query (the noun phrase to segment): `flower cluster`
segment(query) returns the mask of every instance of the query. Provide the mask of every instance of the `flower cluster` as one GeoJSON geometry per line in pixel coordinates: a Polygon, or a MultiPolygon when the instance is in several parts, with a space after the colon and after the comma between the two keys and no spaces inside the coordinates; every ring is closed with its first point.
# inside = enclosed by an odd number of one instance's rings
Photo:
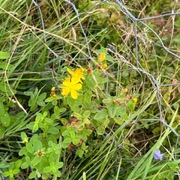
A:
{"type": "Polygon", "coordinates": [[[81,88],[82,90],[82,80],[85,79],[84,76],[84,69],[82,68],[78,68],[74,70],[72,70],[68,68],[67,70],[68,72],[71,76],[66,78],[65,79],[62,83],[62,90],[61,94],[66,97],[70,94],[73,99],[77,99],[78,97],[78,92],[81,88]]]}
{"type": "Polygon", "coordinates": [[[100,64],[100,66],[104,69],[108,68],[107,67],[106,60],[105,62],[106,58],[106,53],[102,52],[98,55],[98,60],[100,64]]]}

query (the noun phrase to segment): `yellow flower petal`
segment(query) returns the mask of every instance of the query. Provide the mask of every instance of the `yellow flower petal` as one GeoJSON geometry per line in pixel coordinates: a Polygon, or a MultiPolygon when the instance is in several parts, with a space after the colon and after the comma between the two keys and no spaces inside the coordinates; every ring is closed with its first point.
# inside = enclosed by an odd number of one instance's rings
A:
{"type": "Polygon", "coordinates": [[[102,62],[105,60],[106,56],[106,54],[104,53],[100,53],[98,57],[98,59],[101,63],[102,62]]]}
{"type": "Polygon", "coordinates": [[[72,77],[71,80],[71,84],[73,85],[74,84],[81,83],[82,82],[80,78],[76,77],[72,77]]]}
{"type": "Polygon", "coordinates": [[[133,102],[136,103],[137,103],[138,99],[136,98],[132,98],[133,102]]]}
{"type": "Polygon", "coordinates": [[[62,90],[61,94],[64,96],[66,96],[70,93],[70,89],[67,87],[63,87],[62,90]]]}
{"type": "Polygon", "coordinates": [[[82,88],[82,84],[78,83],[79,84],[74,85],[73,89],[76,90],[80,90],[82,88]]]}
{"type": "Polygon", "coordinates": [[[102,65],[103,69],[106,69],[108,66],[106,63],[102,65]]]}
{"type": "Polygon", "coordinates": [[[123,91],[124,91],[125,94],[126,92],[127,94],[128,90],[126,87],[123,91]]]}
{"type": "Polygon", "coordinates": [[[84,74],[84,69],[82,68],[78,68],[74,70],[72,70],[68,68],[67,69],[67,70],[71,76],[80,80],[80,79],[84,79],[84,77],[83,72],[84,74]]]}
{"type": "Polygon", "coordinates": [[[28,141],[28,138],[26,138],[28,137],[24,138],[22,142],[25,143],[29,142],[28,141]]]}
{"type": "Polygon", "coordinates": [[[71,96],[73,99],[77,99],[78,95],[77,91],[73,90],[71,92],[71,96]]]}
{"type": "Polygon", "coordinates": [[[53,87],[52,86],[51,91],[56,91],[56,89],[57,88],[53,87]]]}
{"type": "Polygon", "coordinates": [[[68,86],[70,83],[70,78],[69,77],[65,79],[62,84],[66,86],[68,86]]]}
{"type": "Polygon", "coordinates": [[[67,70],[69,73],[69,74],[73,75],[73,71],[71,69],[67,68],[67,70]]]}

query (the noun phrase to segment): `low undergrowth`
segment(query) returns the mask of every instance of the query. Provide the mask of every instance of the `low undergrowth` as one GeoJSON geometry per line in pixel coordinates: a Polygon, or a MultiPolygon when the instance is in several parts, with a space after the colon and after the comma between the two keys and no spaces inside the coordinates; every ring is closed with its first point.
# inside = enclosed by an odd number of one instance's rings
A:
{"type": "MultiPolygon", "coordinates": [[[[180,71],[179,66],[180,44],[178,30],[180,23],[180,15],[155,18],[146,21],[140,22],[136,26],[121,9],[116,2],[109,1],[105,2],[84,0],[80,1],[58,1],[54,0],[44,1],[6,1],[0,3],[0,20],[1,26],[0,43],[1,47],[0,54],[0,110],[0,179],[40,179],[105,180],[136,180],[145,179],[150,180],[179,179],[179,155],[180,151],[179,144],[180,124],[179,105],[180,87],[179,89],[180,71]],[[164,49],[159,37],[168,49],[164,49]],[[158,36],[152,30],[157,32],[158,36]]],[[[142,18],[161,15],[171,10],[178,11],[180,7],[177,3],[169,1],[155,1],[152,5],[148,0],[122,2],[135,17],[142,18]]]]}

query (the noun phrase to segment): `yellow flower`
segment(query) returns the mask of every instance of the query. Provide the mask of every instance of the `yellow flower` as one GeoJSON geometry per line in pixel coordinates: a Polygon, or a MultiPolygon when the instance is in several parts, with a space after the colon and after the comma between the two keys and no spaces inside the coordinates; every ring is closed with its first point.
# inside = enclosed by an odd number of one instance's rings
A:
{"type": "Polygon", "coordinates": [[[108,67],[106,63],[102,65],[103,69],[106,69],[108,67]]]}
{"type": "Polygon", "coordinates": [[[72,70],[68,68],[67,69],[67,70],[72,77],[80,80],[78,81],[81,81],[81,79],[85,79],[83,73],[84,73],[84,69],[82,68],[78,68],[74,70],[72,70]]]}
{"type": "Polygon", "coordinates": [[[26,138],[28,137],[24,138],[22,142],[25,143],[29,142],[28,141],[28,138],[26,138]]]}
{"type": "Polygon", "coordinates": [[[56,89],[57,88],[53,87],[52,86],[50,96],[54,98],[58,97],[57,96],[56,93],[56,89]]]}
{"type": "Polygon", "coordinates": [[[136,103],[137,103],[138,99],[136,98],[132,98],[133,102],[136,103]]]}
{"type": "Polygon", "coordinates": [[[101,63],[102,62],[105,60],[106,56],[106,54],[104,53],[100,53],[98,57],[98,59],[101,63]]]}
{"type": "Polygon", "coordinates": [[[55,92],[53,91],[52,90],[50,96],[54,98],[58,97],[57,96],[55,92]]]}
{"type": "Polygon", "coordinates": [[[127,94],[128,90],[126,87],[123,91],[124,91],[125,94],[126,92],[127,94]]]}
{"type": "Polygon", "coordinates": [[[51,89],[52,92],[55,92],[56,90],[55,86],[54,88],[53,86],[51,89]]]}
{"type": "Polygon", "coordinates": [[[66,97],[66,95],[67,97],[69,93],[73,99],[77,99],[78,97],[78,91],[82,88],[82,84],[79,82],[79,78],[73,77],[71,78],[69,77],[65,79],[62,84],[63,84],[62,89],[62,90],[61,94],[66,97]]]}

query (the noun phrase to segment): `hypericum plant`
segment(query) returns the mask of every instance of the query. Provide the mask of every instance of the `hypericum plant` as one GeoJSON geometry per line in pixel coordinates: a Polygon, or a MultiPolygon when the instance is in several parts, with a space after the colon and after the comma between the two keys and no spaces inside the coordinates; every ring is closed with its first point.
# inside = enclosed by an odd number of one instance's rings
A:
{"type": "Polygon", "coordinates": [[[14,176],[18,174],[20,171],[20,167],[22,163],[22,161],[20,160],[16,160],[15,162],[11,162],[9,165],[9,170],[4,172],[3,175],[3,176],[8,177],[11,179],[9,180],[14,180],[14,176]]]}
{"type": "Polygon", "coordinates": [[[56,179],[61,176],[60,168],[62,168],[63,164],[63,162],[61,162],[61,153],[62,145],[60,135],[60,128],[56,122],[55,123],[53,118],[46,117],[48,116],[47,112],[46,110],[43,114],[39,113],[37,113],[37,115],[34,121],[30,123],[27,127],[30,129],[33,134],[33,136],[32,137],[28,137],[28,135],[24,132],[21,133],[21,137],[22,141],[25,145],[20,151],[18,155],[23,156],[21,168],[24,169],[30,168],[31,172],[28,178],[30,179],[34,179],[36,177],[41,177],[45,179],[49,177],[53,176],[53,179],[56,179]]]}
{"type": "Polygon", "coordinates": [[[24,159],[23,157],[22,162],[21,169],[31,168],[31,172],[29,176],[29,179],[33,179],[36,177],[47,179],[49,177],[53,177],[53,179],[56,179],[61,176],[60,168],[64,167],[63,166],[63,162],[60,161],[61,151],[61,142],[58,143],[55,139],[47,138],[47,139],[40,135],[38,136],[37,134],[33,135],[30,139],[30,141],[27,140],[27,135],[24,133],[21,134],[23,141],[24,143],[25,141],[25,147],[23,147],[19,153],[20,156],[24,155],[24,159]]]}
{"type": "MultiPolygon", "coordinates": [[[[35,92],[25,92],[26,95],[30,96],[29,105],[31,113],[40,106],[42,110],[36,113],[36,117],[26,127],[31,131],[27,134],[24,132],[21,133],[21,137],[23,146],[19,153],[22,158],[21,168],[24,169],[30,168],[31,172],[28,178],[32,179],[36,177],[47,179],[49,177],[56,179],[61,176],[61,169],[63,166],[62,157],[65,153],[72,152],[81,157],[88,152],[88,140],[92,134],[103,135],[108,125],[116,123],[116,124],[120,125],[125,121],[129,119],[129,115],[134,111],[137,100],[137,98],[132,96],[125,88],[116,92],[112,91],[107,92],[107,82],[111,84],[111,79],[107,76],[106,72],[108,68],[108,58],[112,60],[104,49],[98,51],[98,57],[94,65],[89,63],[89,67],[67,67],[67,72],[61,83],[58,87],[52,87],[49,97],[46,97],[46,93],[42,93],[36,88],[35,92]]],[[[115,84],[115,86],[119,86],[119,84],[115,84]]]]}

